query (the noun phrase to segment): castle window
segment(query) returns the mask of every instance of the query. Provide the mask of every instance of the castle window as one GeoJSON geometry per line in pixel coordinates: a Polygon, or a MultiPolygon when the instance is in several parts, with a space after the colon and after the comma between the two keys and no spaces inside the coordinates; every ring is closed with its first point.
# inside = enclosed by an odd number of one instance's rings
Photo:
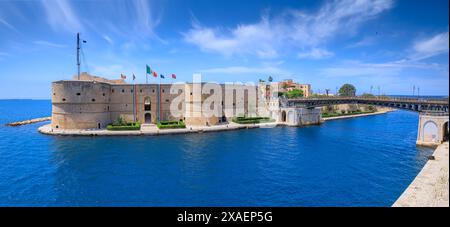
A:
{"type": "Polygon", "coordinates": [[[155,90],[153,88],[152,92],[155,93],[155,90]]]}
{"type": "Polygon", "coordinates": [[[190,93],[191,97],[193,94],[191,91],[190,93]]]}
{"type": "Polygon", "coordinates": [[[166,99],[166,102],[169,102],[169,99],[166,99]]]}
{"type": "Polygon", "coordinates": [[[108,112],[110,109],[108,105],[107,108],[108,112]]]}
{"type": "Polygon", "coordinates": [[[101,94],[104,96],[105,96],[105,93],[101,94]]]}
{"type": "Polygon", "coordinates": [[[56,95],[56,93],[53,93],[53,95],[56,95]]]}
{"type": "Polygon", "coordinates": [[[133,93],[133,89],[131,89],[131,93],[133,93]]]}
{"type": "Polygon", "coordinates": [[[92,102],[95,102],[95,99],[92,99],[92,102]]]}
{"type": "Polygon", "coordinates": [[[164,91],[166,90],[162,89],[162,93],[166,92],[164,91]]]}
{"type": "Polygon", "coordinates": [[[65,97],[64,99],[63,97],[62,101],[66,101],[65,97]]]}
{"type": "Polygon", "coordinates": [[[80,93],[76,93],[77,97],[78,96],[82,95],[80,93]]]}
{"type": "Polygon", "coordinates": [[[122,93],[126,92],[124,91],[126,90],[122,89],[122,93]]]}
{"type": "Polygon", "coordinates": [[[112,89],[111,92],[114,93],[114,89],[112,89]]]}
{"type": "Polygon", "coordinates": [[[140,93],[142,93],[142,89],[140,89],[140,93]]]}
{"type": "Polygon", "coordinates": [[[58,125],[55,126],[58,130],[59,126],[58,125]]]}

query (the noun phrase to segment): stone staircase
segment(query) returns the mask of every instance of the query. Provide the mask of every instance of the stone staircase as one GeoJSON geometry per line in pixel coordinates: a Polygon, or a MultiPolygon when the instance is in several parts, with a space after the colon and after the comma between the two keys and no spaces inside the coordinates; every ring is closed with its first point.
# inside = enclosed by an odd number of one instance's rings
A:
{"type": "Polygon", "coordinates": [[[157,131],[158,129],[156,125],[157,124],[141,124],[141,131],[157,131]]]}

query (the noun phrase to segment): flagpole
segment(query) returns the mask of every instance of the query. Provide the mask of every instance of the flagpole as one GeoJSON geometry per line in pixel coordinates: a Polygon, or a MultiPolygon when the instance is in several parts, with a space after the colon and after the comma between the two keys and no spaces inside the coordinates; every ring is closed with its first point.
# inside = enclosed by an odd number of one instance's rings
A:
{"type": "Polygon", "coordinates": [[[159,94],[158,97],[158,121],[161,121],[161,102],[160,104],[161,96],[161,75],[159,75],[159,79],[158,94],[159,94]]]}
{"type": "Polygon", "coordinates": [[[135,107],[135,101],[136,87],[134,77],[134,73],[133,76],[133,92],[132,96],[133,95],[132,99],[133,101],[132,100],[133,104],[133,116],[134,122],[136,122],[136,118],[135,107]]]}

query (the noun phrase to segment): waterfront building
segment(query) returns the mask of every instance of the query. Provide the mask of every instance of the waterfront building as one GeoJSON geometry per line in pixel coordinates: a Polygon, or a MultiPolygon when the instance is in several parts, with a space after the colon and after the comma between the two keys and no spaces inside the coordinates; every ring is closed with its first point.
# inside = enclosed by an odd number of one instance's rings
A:
{"type": "Polygon", "coordinates": [[[271,114],[267,111],[259,111],[257,107],[265,107],[257,102],[265,99],[260,99],[258,90],[256,85],[240,84],[207,84],[203,83],[171,84],[126,84],[123,79],[115,80],[110,80],[82,73],[79,80],[60,80],[52,83],[52,129],[85,129],[102,128],[120,118],[130,122],[135,120],[141,123],[155,123],[159,121],[170,120],[183,121],[188,125],[208,126],[228,122],[232,116],[266,116],[271,114]],[[211,103],[210,108],[215,111],[213,116],[205,115],[202,111],[206,102],[211,103]],[[214,94],[214,85],[218,90],[222,94],[214,94]],[[208,90],[206,86],[213,86],[206,95],[204,89],[208,90]],[[215,97],[216,102],[210,102],[215,97]],[[174,103],[179,105],[173,107],[174,103]]]}
{"type": "Polygon", "coordinates": [[[286,79],[284,80],[276,83],[278,88],[279,93],[280,92],[284,92],[291,91],[295,89],[298,89],[303,91],[303,97],[309,97],[312,93],[310,84],[301,84],[296,82],[291,79],[286,79]]]}

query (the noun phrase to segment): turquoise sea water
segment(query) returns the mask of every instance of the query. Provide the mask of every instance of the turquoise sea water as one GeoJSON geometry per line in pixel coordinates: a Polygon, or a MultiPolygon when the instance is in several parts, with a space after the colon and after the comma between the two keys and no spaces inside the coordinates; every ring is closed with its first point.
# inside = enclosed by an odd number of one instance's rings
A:
{"type": "Polygon", "coordinates": [[[319,126],[301,127],[280,127],[269,129],[256,129],[197,134],[138,137],[67,137],[40,135],[36,129],[46,122],[18,127],[3,126],[8,122],[46,116],[50,116],[51,108],[50,101],[22,100],[0,100],[0,205],[7,206],[207,206],[390,206],[408,186],[423,166],[432,150],[415,146],[418,117],[416,113],[401,111],[380,115],[327,122],[319,126]]]}

